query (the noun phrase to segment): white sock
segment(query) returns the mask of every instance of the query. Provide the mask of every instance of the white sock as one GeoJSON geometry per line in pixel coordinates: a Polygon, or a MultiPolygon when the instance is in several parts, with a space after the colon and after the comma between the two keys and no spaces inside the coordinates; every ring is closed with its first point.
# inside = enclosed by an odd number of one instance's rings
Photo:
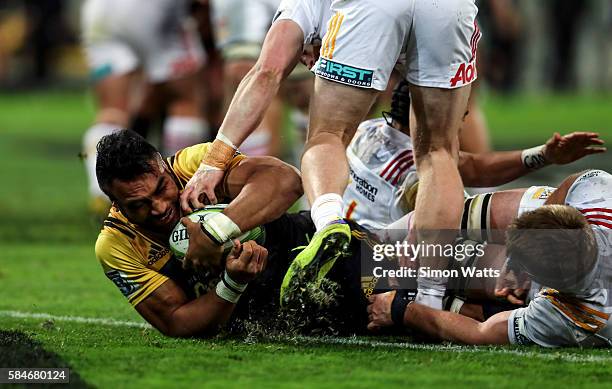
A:
{"type": "Polygon", "coordinates": [[[83,138],[83,152],[85,155],[85,163],[88,181],[88,188],[91,197],[106,196],[98,186],[96,175],[96,145],[103,136],[111,134],[120,129],[120,126],[106,123],[96,123],[86,131],[83,138]]]}
{"type": "Polygon", "coordinates": [[[333,193],[327,193],[316,198],[311,209],[311,216],[316,228],[317,232],[324,228],[326,225],[343,217],[343,199],[339,194],[333,193]]]}
{"type": "Polygon", "coordinates": [[[181,149],[201,143],[207,140],[210,135],[210,129],[207,122],[202,119],[196,117],[178,116],[172,116],[165,119],[163,130],[163,147],[164,155],[172,155],[181,149]]]}

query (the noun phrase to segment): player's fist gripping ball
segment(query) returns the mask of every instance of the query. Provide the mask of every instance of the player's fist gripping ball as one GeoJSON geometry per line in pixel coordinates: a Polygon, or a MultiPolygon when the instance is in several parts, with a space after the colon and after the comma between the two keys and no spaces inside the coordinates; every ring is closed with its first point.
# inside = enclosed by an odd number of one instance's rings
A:
{"type": "MultiPolygon", "coordinates": [[[[200,223],[205,234],[209,236],[214,241],[221,244],[224,250],[224,255],[227,255],[231,250],[233,246],[232,240],[237,239],[242,243],[253,240],[259,244],[263,244],[265,240],[265,229],[261,227],[257,227],[243,233],[239,236],[232,239],[225,239],[215,234],[214,229],[208,228],[207,221],[214,215],[220,213],[227,207],[227,204],[219,204],[215,205],[207,206],[204,209],[198,210],[186,216],[193,222],[200,223]]],[[[174,228],[169,239],[169,245],[171,250],[177,258],[182,259],[187,253],[189,246],[189,234],[184,224],[180,221],[174,228]]]]}

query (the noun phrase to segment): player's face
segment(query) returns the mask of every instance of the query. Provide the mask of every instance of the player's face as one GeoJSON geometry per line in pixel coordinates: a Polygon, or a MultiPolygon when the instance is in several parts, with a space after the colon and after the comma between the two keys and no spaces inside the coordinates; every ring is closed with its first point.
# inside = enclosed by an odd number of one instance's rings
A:
{"type": "Polygon", "coordinates": [[[162,164],[152,173],[147,173],[132,180],[128,181],[114,180],[110,189],[116,201],[115,202],[130,222],[158,232],[170,232],[180,219],[181,215],[179,204],[179,189],[166,168],[162,164]]]}

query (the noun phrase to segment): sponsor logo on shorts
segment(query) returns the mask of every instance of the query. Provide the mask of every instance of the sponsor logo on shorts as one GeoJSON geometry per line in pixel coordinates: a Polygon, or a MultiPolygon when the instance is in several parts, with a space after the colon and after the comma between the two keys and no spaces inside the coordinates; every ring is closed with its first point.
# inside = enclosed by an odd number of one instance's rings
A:
{"type": "Polygon", "coordinates": [[[468,63],[464,63],[452,65],[451,70],[451,74],[454,74],[450,81],[450,87],[453,88],[462,86],[467,85],[474,81],[477,77],[477,70],[475,62],[470,62],[468,63]]]}
{"type": "Polygon", "coordinates": [[[534,343],[527,337],[521,332],[524,331],[524,317],[515,314],[513,321],[513,330],[515,339],[517,344],[522,345],[530,345],[534,343]]]}
{"type": "Polygon", "coordinates": [[[342,64],[325,58],[320,58],[316,67],[315,68],[315,74],[320,77],[332,81],[334,81],[349,85],[367,88],[372,88],[373,71],[342,64]]]}

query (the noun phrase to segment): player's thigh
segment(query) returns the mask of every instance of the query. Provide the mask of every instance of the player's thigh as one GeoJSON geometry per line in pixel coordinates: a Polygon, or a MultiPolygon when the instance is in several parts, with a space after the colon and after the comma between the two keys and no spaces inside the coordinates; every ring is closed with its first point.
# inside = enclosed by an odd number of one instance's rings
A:
{"type": "Polygon", "coordinates": [[[464,117],[470,92],[470,85],[454,89],[422,87],[411,85],[410,90],[414,115],[416,119],[416,128],[411,128],[411,134],[415,142],[415,153],[417,157],[434,150],[445,149],[454,153],[458,152],[458,133],[463,116],[464,117]]]}
{"type": "Polygon", "coordinates": [[[323,134],[331,134],[342,137],[344,144],[348,145],[360,123],[366,116],[377,95],[377,91],[373,89],[367,89],[350,86],[316,77],[313,95],[310,106],[310,118],[308,134],[309,141],[316,136],[323,134]]]}

